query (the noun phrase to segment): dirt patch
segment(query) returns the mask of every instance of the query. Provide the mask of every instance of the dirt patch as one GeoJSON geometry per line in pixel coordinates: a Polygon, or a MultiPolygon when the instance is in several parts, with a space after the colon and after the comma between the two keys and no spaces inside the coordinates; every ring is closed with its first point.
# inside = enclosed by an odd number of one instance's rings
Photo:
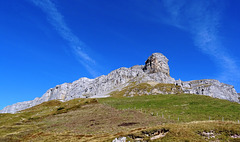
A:
{"type": "Polygon", "coordinates": [[[160,125],[162,121],[158,118],[138,111],[132,110],[119,110],[106,105],[100,104],[90,104],[71,112],[60,114],[50,117],[49,117],[44,120],[48,127],[44,128],[44,130],[52,132],[60,132],[70,131],[74,133],[83,134],[95,134],[118,133],[123,131],[121,126],[125,127],[124,132],[132,129],[145,127],[150,126],[160,125]]]}
{"type": "Polygon", "coordinates": [[[162,128],[160,129],[145,130],[140,132],[141,133],[129,134],[127,137],[132,140],[137,141],[143,141],[154,140],[162,138],[166,136],[166,135],[169,131],[169,129],[162,128]]]}
{"type": "Polygon", "coordinates": [[[139,124],[139,123],[134,122],[131,122],[127,123],[122,123],[117,126],[129,126],[139,124]]]}

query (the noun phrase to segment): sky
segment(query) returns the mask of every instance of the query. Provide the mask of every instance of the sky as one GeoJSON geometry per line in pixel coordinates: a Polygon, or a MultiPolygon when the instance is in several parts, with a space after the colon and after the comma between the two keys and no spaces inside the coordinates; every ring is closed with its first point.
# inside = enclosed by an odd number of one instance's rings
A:
{"type": "Polygon", "coordinates": [[[40,97],[49,89],[66,82],[70,83],[82,77],[94,78],[102,75],[106,75],[112,71],[121,67],[130,67],[136,65],[143,65],[148,57],[153,53],[159,52],[165,55],[169,60],[170,74],[173,78],[185,81],[203,79],[216,79],[228,84],[233,85],[238,92],[240,92],[240,59],[239,55],[240,51],[240,14],[240,0],[234,0],[135,0],[122,1],[114,0],[40,0],[1,0],[0,5],[0,92],[1,97],[0,104],[0,109],[17,102],[32,100],[36,97],[40,97]]]}

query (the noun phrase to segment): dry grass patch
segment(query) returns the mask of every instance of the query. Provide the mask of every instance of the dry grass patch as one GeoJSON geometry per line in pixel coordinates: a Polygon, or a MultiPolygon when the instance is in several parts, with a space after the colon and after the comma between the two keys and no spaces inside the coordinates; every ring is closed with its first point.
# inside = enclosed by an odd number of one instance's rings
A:
{"type": "Polygon", "coordinates": [[[48,117],[42,121],[48,126],[44,130],[51,132],[60,132],[69,131],[80,134],[93,134],[91,135],[100,134],[111,134],[118,133],[122,131],[127,131],[136,128],[150,126],[157,125],[161,124],[161,119],[142,113],[138,111],[130,110],[118,110],[109,106],[101,104],[94,104],[90,105],[86,105],[80,109],[75,111],[70,112],[48,117]]]}
{"type": "Polygon", "coordinates": [[[145,96],[114,98],[88,99],[76,99],[66,102],[52,101],[41,104],[15,114],[0,114],[0,141],[44,141],[48,142],[55,141],[68,141],[72,142],[79,141],[111,141],[115,138],[125,136],[131,141],[139,139],[143,140],[164,141],[239,141],[240,131],[240,124],[236,123],[240,115],[240,105],[229,101],[216,99],[205,96],[180,94],[178,95],[159,95],[145,96]],[[207,121],[211,115],[211,119],[220,120],[224,116],[224,122],[218,121],[207,121]],[[179,122],[175,119],[180,117],[179,122]],[[161,117],[164,113],[164,118],[161,117]]]}
{"type": "MultiPolygon", "coordinates": [[[[240,138],[233,138],[233,136],[240,136],[240,124],[233,122],[210,121],[209,121],[196,121],[198,122],[190,123],[184,123],[160,125],[153,127],[143,129],[135,130],[134,130],[127,134],[120,134],[115,136],[115,138],[121,137],[125,137],[130,141],[137,141],[135,140],[144,141],[154,141],[167,142],[171,141],[178,142],[203,142],[207,141],[212,142],[235,142],[240,141],[240,138]]],[[[109,139],[110,142],[113,139],[109,139]]]]}

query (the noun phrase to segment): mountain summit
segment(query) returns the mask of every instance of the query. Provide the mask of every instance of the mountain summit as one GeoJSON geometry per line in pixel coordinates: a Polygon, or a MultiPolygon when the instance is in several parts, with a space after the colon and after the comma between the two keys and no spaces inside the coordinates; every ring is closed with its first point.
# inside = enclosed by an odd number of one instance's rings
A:
{"type": "Polygon", "coordinates": [[[147,60],[145,63],[145,65],[143,69],[144,72],[151,73],[155,73],[160,72],[164,73],[168,76],[170,76],[168,62],[168,60],[163,54],[159,53],[153,53],[147,60]]]}
{"type": "Polygon", "coordinates": [[[17,103],[6,107],[0,111],[0,113],[15,113],[18,111],[26,109],[50,100],[56,100],[67,101],[76,98],[93,98],[108,97],[115,93],[122,91],[124,96],[132,96],[135,94],[141,95],[160,94],[170,94],[183,93],[196,94],[210,96],[215,98],[224,99],[234,102],[239,102],[238,95],[236,91],[232,85],[228,85],[220,82],[218,80],[210,79],[187,81],[176,80],[171,77],[169,71],[168,60],[163,54],[159,53],[154,53],[146,60],[145,65],[137,65],[130,68],[123,67],[115,70],[111,72],[107,75],[103,75],[94,79],[89,79],[84,77],[71,83],[65,83],[49,89],[43,96],[39,98],[35,98],[34,100],[17,103]],[[145,85],[142,89],[138,87],[142,86],[145,85]],[[126,90],[130,88],[130,90],[126,90]]]}

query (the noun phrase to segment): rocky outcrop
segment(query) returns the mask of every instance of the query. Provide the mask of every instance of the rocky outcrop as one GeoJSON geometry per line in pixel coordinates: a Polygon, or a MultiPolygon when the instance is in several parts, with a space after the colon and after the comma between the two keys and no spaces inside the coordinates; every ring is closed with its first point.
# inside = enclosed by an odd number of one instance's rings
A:
{"type": "Polygon", "coordinates": [[[116,97],[131,97],[135,96],[150,95],[167,94],[179,94],[183,93],[182,87],[174,84],[170,84],[154,82],[147,82],[145,83],[138,83],[140,84],[133,83],[128,86],[123,88],[123,89],[116,91],[110,93],[111,96],[116,97]]]}
{"type": "Polygon", "coordinates": [[[228,100],[234,102],[239,102],[238,98],[237,93],[233,86],[227,84],[221,83],[217,80],[211,79],[205,79],[201,80],[196,80],[183,82],[180,80],[176,81],[176,85],[180,85],[182,88],[184,93],[196,94],[201,95],[206,95],[215,98],[223,99],[228,100]]]}
{"type": "Polygon", "coordinates": [[[147,60],[144,65],[138,65],[128,68],[123,67],[113,71],[107,75],[103,75],[94,79],[82,78],[78,80],[71,83],[65,83],[57,86],[48,90],[42,97],[29,101],[17,103],[6,107],[0,111],[0,113],[14,113],[18,111],[23,110],[47,101],[51,100],[55,100],[66,101],[76,98],[89,98],[108,97],[111,92],[118,91],[122,90],[133,83],[137,85],[143,83],[150,83],[161,84],[159,88],[159,86],[154,88],[151,93],[157,93],[170,94],[175,93],[180,90],[185,93],[190,93],[204,95],[236,102],[239,102],[238,95],[233,87],[234,86],[223,84],[216,80],[208,80],[190,81],[184,82],[180,80],[176,81],[170,75],[169,71],[168,60],[163,54],[159,53],[153,53],[147,60]],[[176,89],[162,86],[164,84],[173,84],[169,86],[175,86],[176,89]],[[168,90],[165,89],[168,88],[168,90]]]}
{"type": "Polygon", "coordinates": [[[145,63],[145,65],[143,69],[144,72],[151,73],[155,73],[160,72],[166,74],[168,76],[170,76],[168,62],[168,60],[163,54],[159,53],[153,53],[147,60],[145,63]]]}
{"type": "Polygon", "coordinates": [[[238,98],[240,103],[240,93],[238,93],[238,98]]]}

